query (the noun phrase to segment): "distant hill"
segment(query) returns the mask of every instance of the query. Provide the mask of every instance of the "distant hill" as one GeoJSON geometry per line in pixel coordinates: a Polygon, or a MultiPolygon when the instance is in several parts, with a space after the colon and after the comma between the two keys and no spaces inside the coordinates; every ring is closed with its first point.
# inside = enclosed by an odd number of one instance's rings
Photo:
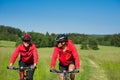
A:
{"type": "MultiPolygon", "coordinates": [[[[106,35],[102,34],[104,35],[94,34],[88,34],[72,33],[67,33],[69,39],[74,40],[72,41],[76,44],[84,44],[88,45],[91,41],[93,46],[93,42],[97,43],[95,44],[110,46],[115,46],[120,47],[120,33],[116,34],[107,35],[105,34],[106,35]]],[[[55,37],[58,35],[54,33],[50,34],[47,31],[46,34],[44,34],[36,32],[26,32],[28,33],[32,36],[32,42],[36,44],[38,48],[39,47],[53,47],[55,44],[55,37]]],[[[21,43],[21,39],[20,39],[21,37],[25,32],[22,32],[20,29],[9,26],[0,25],[0,40],[12,41],[17,42],[16,44],[18,45],[20,41],[21,43]]]]}
{"type": "Polygon", "coordinates": [[[0,40],[14,41],[17,41],[18,38],[22,36],[22,31],[20,29],[11,27],[9,26],[0,25],[0,40]]]}

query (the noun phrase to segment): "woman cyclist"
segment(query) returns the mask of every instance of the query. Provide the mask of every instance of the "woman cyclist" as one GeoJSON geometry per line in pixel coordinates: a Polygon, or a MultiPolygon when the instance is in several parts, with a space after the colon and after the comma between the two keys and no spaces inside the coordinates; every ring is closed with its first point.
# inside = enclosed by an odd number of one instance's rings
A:
{"type": "MultiPolygon", "coordinates": [[[[13,53],[10,60],[9,68],[12,69],[15,61],[18,56],[19,55],[20,55],[19,66],[20,67],[30,67],[31,69],[27,72],[29,73],[28,76],[28,80],[33,80],[33,76],[35,69],[34,68],[36,67],[38,60],[38,54],[37,50],[36,45],[31,42],[31,38],[32,39],[30,35],[28,34],[24,34],[22,37],[22,43],[17,46],[17,47],[13,53]]],[[[25,71],[21,69],[20,72],[20,80],[23,80],[24,72],[25,71]]]]}

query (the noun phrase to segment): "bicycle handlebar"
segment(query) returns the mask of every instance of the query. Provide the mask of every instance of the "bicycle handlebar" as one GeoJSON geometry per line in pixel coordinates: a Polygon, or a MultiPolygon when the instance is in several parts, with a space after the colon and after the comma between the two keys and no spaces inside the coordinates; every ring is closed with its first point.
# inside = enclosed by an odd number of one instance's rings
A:
{"type": "Polygon", "coordinates": [[[54,71],[49,70],[51,71],[49,72],[58,73],[79,73],[79,71],[74,71],[76,70],[70,71],[65,71],[67,70],[61,71],[55,69],[54,71]]]}
{"type": "Polygon", "coordinates": [[[9,66],[7,66],[7,68],[8,69],[18,70],[20,69],[15,67],[9,68],[9,66]]]}
{"type": "MultiPolygon", "coordinates": [[[[9,68],[9,66],[7,66],[7,69],[19,70],[21,69],[24,70],[30,70],[32,68],[28,67],[18,67],[20,68],[16,67],[9,68]]],[[[33,68],[36,69],[38,67],[33,68]]]]}

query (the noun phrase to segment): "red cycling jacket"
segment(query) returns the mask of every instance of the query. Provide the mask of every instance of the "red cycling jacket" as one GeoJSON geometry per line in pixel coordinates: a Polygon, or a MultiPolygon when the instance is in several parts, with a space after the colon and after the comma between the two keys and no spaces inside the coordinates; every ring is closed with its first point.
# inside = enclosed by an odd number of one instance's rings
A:
{"type": "Polygon", "coordinates": [[[59,63],[63,65],[63,66],[67,66],[72,63],[75,62],[76,69],[77,68],[81,67],[80,66],[80,61],[77,50],[75,46],[72,42],[72,40],[68,40],[67,49],[66,51],[63,51],[61,48],[55,47],[53,53],[51,63],[51,68],[54,68],[56,63],[56,60],[59,56],[59,63]]]}
{"type": "Polygon", "coordinates": [[[17,45],[19,46],[17,47],[12,55],[11,60],[10,58],[10,63],[14,64],[15,61],[19,54],[20,54],[20,60],[22,60],[24,62],[29,64],[30,63],[37,63],[38,61],[38,55],[37,50],[35,44],[31,44],[29,47],[29,50],[27,51],[24,46],[23,44],[19,44],[21,45],[17,45]]]}

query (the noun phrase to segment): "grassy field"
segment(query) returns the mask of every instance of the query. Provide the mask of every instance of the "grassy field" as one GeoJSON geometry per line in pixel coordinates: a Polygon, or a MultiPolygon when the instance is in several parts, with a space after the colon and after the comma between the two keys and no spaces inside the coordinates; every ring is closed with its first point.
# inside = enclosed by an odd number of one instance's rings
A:
{"type": "MultiPolygon", "coordinates": [[[[76,80],[119,80],[120,78],[119,73],[120,75],[120,48],[117,47],[99,46],[100,50],[80,50],[79,47],[81,46],[77,45],[76,46],[78,50],[81,61],[81,64],[80,73],[76,74],[76,80]]],[[[9,61],[12,53],[14,51],[15,47],[14,48],[15,43],[13,42],[0,41],[0,80],[17,80],[19,79],[19,75],[17,71],[8,70],[7,71],[6,66],[9,65],[9,61]]],[[[49,72],[50,66],[50,62],[53,49],[54,48],[40,48],[38,49],[39,55],[39,63],[38,63],[36,71],[35,70],[34,80],[58,80],[58,75],[49,72]]],[[[15,66],[18,66],[17,60],[18,62],[19,58],[18,58],[15,63],[15,66]]],[[[58,68],[58,66],[55,67],[58,68]]]]}

